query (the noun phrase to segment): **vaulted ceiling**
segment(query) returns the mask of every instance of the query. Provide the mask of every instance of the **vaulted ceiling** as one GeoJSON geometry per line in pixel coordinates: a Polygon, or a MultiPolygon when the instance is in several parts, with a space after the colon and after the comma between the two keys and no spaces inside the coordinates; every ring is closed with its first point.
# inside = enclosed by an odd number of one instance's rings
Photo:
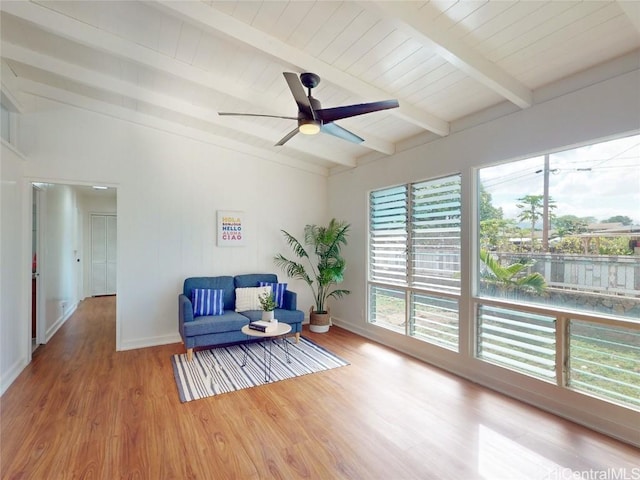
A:
{"type": "Polygon", "coordinates": [[[454,122],[503,103],[520,110],[534,105],[538,89],[625,55],[640,55],[640,1],[436,1],[432,2],[316,1],[1,1],[2,83],[14,96],[42,97],[176,133],[323,174],[337,166],[354,167],[367,154],[389,155],[416,139],[449,135],[454,122]],[[222,116],[217,112],[242,112],[296,117],[297,107],[282,72],[315,72],[322,80],[312,93],[325,108],[397,98],[400,107],[345,119],[335,122],[366,140],[358,145],[326,134],[295,136],[282,147],[274,144],[297,126],[294,119],[222,116]]]}

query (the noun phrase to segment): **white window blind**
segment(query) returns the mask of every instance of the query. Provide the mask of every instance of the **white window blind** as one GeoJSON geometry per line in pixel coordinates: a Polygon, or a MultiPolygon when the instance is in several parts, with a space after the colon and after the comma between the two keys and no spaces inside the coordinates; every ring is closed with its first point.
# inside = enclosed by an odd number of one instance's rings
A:
{"type": "Polygon", "coordinates": [[[371,281],[400,285],[406,285],[407,279],[407,241],[408,237],[407,228],[407,186],[403,185],[370,193],[369,276],[371,281]]]}
{"type": "Polygon", "coordinates": [[[411,184],[411,286],[449,292],[460,292],[460,242],[461,176],[457,175],[450,177],[411,184]]]}

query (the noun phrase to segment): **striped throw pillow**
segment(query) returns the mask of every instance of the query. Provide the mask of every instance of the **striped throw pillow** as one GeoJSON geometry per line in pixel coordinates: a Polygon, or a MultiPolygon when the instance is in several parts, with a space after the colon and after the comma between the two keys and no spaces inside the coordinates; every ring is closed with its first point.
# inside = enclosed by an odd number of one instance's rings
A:
{"type": "Polygon", "coordinates": [[[272,295],[273,295],[277,308],[283,308],[284,304],[284,293],[287,289],[287,283],[277,283],[261,282],[258,284],[262,287],[263,286],[271,286],[272,295]]]}
{"type": "Polygon", "coordinates": [[[194,312],[194,317],[201,316],[222,315],[224,311],[223,303],[224,291],[223,289],[192,289],[192,301],[194,312]]]}

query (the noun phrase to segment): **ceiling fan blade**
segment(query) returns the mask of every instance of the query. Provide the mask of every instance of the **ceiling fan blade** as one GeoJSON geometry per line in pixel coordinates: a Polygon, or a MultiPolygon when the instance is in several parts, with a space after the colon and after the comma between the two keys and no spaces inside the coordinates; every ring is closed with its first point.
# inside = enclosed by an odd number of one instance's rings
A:
{"type": "Polygon", "coordinates": [[[298,127],[295,128],[295,129],[290,132],[277,143],[276,142],[275,146],[282,146],[288,141],[295,136],[298,132],[298,127]]]}
{"type": "Polygon", "coordinates": [[[297,104],[300,111],[304,114],[306,118],[311,118],[315,119],[315,115],[312,108],[309,100],[306,94],[297,74],[289,72],[282,72],[286,80],[290,90],[297,104]]]}
{"type": "Polygon", "coordinates": [[[353,143],[360,143],[364,142],[364,139],[341,127],[334,123],[328,123],[322,125],[321,130],[323,132],[353,143]]]}
{"type": "Polygon", "coordinates": [[[383,110],[400,107],[398,101],[394,99],[395,100],[390,100],[375,102],[336,107],[334,108],[320,109],[316,111],[317,116],[325,123],[328,123],[337,120],[383,110]]]}
{"type": "Polygon", "coordinates": [[[220,116],[243,116],[258,117],[275,118],[282,119],[297,120],[297,117],[283,116],[274,115],[258,114],[245,113],[223,112],[218,112],[219,117],[220,116]]]}

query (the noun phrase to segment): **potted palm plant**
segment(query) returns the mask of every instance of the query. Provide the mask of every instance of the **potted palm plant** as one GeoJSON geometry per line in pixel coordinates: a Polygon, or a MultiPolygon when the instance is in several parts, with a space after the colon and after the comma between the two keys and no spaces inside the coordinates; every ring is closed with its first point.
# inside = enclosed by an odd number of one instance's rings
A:
{"type": "Polygon", "coordinates": [[[275,258],[275,263],[283,269],[290,278],[299,279],[307,283],[311,289],[314,297],[314,304],[310,310],[310,331],[318,333],[327,332],[331,323],[329,309],[327,303],[328,297],[339,298],[350,293],[349,290],[336,288],[336,285],[343,281],[346,263],[341,254],[341,247],[347,244],[347,235],[350,225],[342,221],[338,221],[334,218],[329,222],[328,226],[306,225],[304,232],[304,244],[285,231],[281,230],[287,242],[300,261],[290,260],[279,253],[275,258]]]}

